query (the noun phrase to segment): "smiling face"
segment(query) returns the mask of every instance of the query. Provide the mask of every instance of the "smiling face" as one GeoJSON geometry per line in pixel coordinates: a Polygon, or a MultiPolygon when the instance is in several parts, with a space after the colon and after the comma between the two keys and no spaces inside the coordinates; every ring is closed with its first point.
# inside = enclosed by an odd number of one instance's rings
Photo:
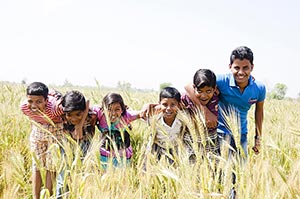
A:
{"type": "Polygon", "coordinates": [[[217,88],[214,88],[210,86],[205,86],[201,88],[198,88],[194,86],[195,94],[195,95],[199,100],[202,105],[206,105],[213,96],[216,89],[217,88]]]}
{"type": "Polygon", "coordinates": [[[119,119],[120,119],[121,116],[123,112],[122,108],[120,103],[116,102],[117,103],[113,103],[109,105],[108,112],[111,123],[113,123],[117,121],[119,119]]]}
{"type": "Polygon", "coordinates": [[[248,59],[242,59],[244,60],[236,59],[235,59],[232,64],[229,65],[229,67],[233,75],[237,85],[241,88],[245,88],[248,84],[248,80],[250,76],[253,69],[253,66],[248,59]]]}
{"type": "Polygon", "coordinates": [[[179,105],[178,101],[174,98],[162,98],[160,102],[161,111],[163,114],[164,122],[170,126],[171,126],[173,122],[174,121],[177,114],[177,111],[179,107],[179,105]]]}
{"type": "Polygon", "coordinates": [[[47,104],[48,100],[47,100],[41,95],[27,95],[27,103],[28,101],[27,105],[30,110],[35,114],[40,114],[40,112],[44,112],[45,110],[45,108],[47,104]]]}
{"type": "Polygon", "coordinates": [[[75,111],[68,112],[65,114],[66,116],[67,121],[73,125],[75,125],[79,124],[82,119],[83,115],[83,111],[79,110],[75,110],[75,111]]]}

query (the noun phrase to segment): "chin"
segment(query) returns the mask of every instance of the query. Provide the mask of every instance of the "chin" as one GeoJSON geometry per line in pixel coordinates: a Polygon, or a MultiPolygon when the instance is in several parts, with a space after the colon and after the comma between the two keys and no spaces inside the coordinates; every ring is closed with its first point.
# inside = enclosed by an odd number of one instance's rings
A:
{"type": "Polygon", "coordinates": [[[209,100],[205,101],[200,101],[201,105],[205,106],[206,104],[207,106],[208,101],[209,100]]]}
{"type": "Polygon", "coordinates": [[[111,119],[110,122],[113,123],[117,121],[117,119],[111,119]]]}

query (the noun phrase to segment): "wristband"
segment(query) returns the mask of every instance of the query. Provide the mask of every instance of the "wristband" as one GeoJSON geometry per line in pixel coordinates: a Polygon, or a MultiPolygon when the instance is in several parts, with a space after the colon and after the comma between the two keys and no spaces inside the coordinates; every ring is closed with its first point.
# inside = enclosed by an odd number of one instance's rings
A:
{"type": "Polygon", "coordinates": [[[254,136],[255,140],[259,140],[260,138],[260,136],[256,135],[255,134],[255,138],[254,136]]]}

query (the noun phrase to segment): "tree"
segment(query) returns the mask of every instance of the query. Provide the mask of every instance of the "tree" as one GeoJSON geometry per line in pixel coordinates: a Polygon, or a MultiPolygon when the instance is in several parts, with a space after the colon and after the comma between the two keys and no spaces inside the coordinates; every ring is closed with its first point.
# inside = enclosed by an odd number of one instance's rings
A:
{"type": "Polygon", "coordinates": [[[165,83],[161,83],[160,86],[160,91],[164,88],[170,86],[172,86],[172,83],[168,82],[163,82],[165,83]]]}
{"type": "Polygon", "coordinates": [[[287,91],[287,87],[286,85],[281,83],[277,83],[272,91],[271,90],[270,96],[272,99],[276,99],[280,100],[284,99],[285,96],[287,91]]]}
{"type": "Polygon", "coordinates": [[[27,78],[23,78],[21,82],[22,84],[26,85],[27,81],[27,78]]]}
{"type": "Polygon", "coordinates": [[[72,87],[73,86],[71,82],[67,79],[65,79],[63,86],[66,87],[72,87]]]}
{"type": "Polygon", "coordinates": [[[118,89],[125,90],[130,90],[131,88],[131,84],[128,82],[122,81],[118,81],[117,86],[118,89]]]}

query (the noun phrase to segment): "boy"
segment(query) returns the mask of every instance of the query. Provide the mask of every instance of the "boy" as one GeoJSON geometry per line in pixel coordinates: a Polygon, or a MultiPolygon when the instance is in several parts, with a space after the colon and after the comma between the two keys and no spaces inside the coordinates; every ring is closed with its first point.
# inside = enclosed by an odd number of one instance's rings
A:
{"type": "Polygon", "coordinates": [[[151,146],[151,152],[155,154],[159,161],[164,155],[167,161],[171,164],[175,164],[173,156],[178,152],[178,148],[181,141],[189,153],[190,157],[192,156],[193,152],[191,148],[190,138],[187,127],[178,117],[178,112],[182,107],[181,98],[181,94],[176,88],[172,87],[166,87],[161,90],[159,97],[159,112],[156,118],[156,130],[153,136],[151,146]]]}
{"type": "Polygon", "coordinates": [[[73,90],[66,93],[61,99],[61,107],[64,113],[63,117],[64,129],[65,134],[70,136],[76,141],[78,145],[72,146],[73,142],[66,142],[70,145],[70,149],[75,153],[70,156],[70,152],[67,156],[63,147],[61,152],[66,155],[64,156],[65,160],[66,167],[60,172],[57,179],[56,194],[57,199],[62,198],[62,194],[68,190],[67,184],[64,184],[65,178],[67,174],[64,170],[70,170],[71,166],[67,164],[69,163],[73,164],[73,159],[76,154],[75,152],[77,148],[75,147],[80,147],[81,151],[80,158],[83,160],[87,154],[90,148],[93,137],[95,133],[95,128],[97,117],[96,113],[92,112],[89,108],[89,100],[86,100],[84,96],[80,91],[73,90]]]}
{"type": "Polygon", "coordinates": [[[33,162],[32,184],[33,186],[33,198],[38,199],[40,198],[40,193],[42,181],[40,170],[39,166],[46,168],[46,177],[45,186],[49,191],[51,195],[52,193],[53,181],[55,177],[55,167],[53,163],[52,156],[49,150],[50,145],[56,143],[61,140],[63,133],[63,125],[62,120],[60,116],[62,114],[61,110],[57,108],[58,100],[59,96],[54,93],[49,93],[48,87],[44,84],[40,82],[33,82],[28,86],[26,90],[26,94],[27,100],[22,103],[20,107],[22,112],[32,121],[32,130],[30,136],[30,148],[34,155],[33,162]]]}
{"type": "MultiPolygon", "coordinates": [[[[200,116],[199,110],[200,110],[199,106],[195,100],[197,100],[201,105],[207,107],[216,117],[218,114],[218,97],[216,93],[216,76],[211,70],[207,69],[198,69],[194,75],[193,80],[193,88],[194,92],[191,94],[187,93],[181,96],[182,101],[188,111],[195,120],[196,121],[195,117],[200,116]],[[193,95],[193,97],[189,96],[193,95]]],[[[211,153],[215,155],[220,155],[220,148],[218,140],[217,129],[216,127],[207,127],[207,135],[204,137],[206,141],[204,148],[207,153],[211,153]]],[[[202,141],[198,139],[199,144],[202,141]]]]}

